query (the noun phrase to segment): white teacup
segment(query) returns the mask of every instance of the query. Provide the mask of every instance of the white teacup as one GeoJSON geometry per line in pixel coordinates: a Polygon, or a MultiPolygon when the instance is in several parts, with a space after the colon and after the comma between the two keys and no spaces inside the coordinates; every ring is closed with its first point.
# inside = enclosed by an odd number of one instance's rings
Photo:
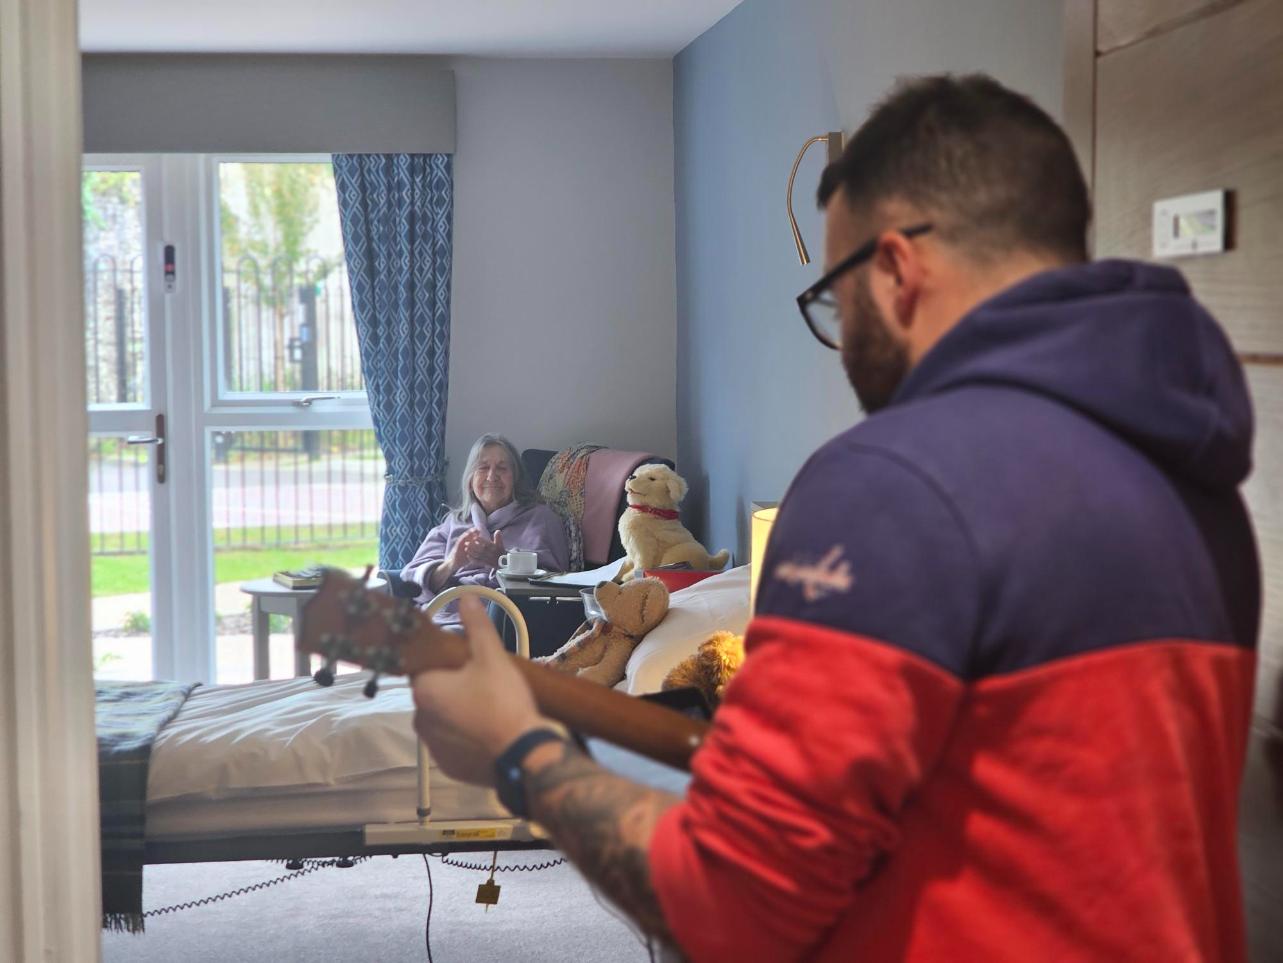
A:
{"type": "Polygon", "coordinates": [[[499,571],[508,575],[520,576],[533,574],[537,569],[538,556],[534,551],[512,550],[499,557],[498,564],[499,571]]]}

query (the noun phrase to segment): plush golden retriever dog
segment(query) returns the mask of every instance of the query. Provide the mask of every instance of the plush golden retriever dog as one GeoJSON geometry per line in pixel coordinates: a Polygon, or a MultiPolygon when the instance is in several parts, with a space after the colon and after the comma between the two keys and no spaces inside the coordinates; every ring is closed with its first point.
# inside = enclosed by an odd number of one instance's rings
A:
{"type": "Polygon", "coordinates": [[[618,529],[627,557],[618,577],[622,580],[634,571],[638,576],[645,570],[683,562],[698,570],[713,571],[723,568],[730,555],[725,549],[712,557],[679,521],[677,506],[688,490],[686,483],[673,469],[661,464],[646,464],[637,468],[625,483],[629,506],[619,520],[618,529]]]}

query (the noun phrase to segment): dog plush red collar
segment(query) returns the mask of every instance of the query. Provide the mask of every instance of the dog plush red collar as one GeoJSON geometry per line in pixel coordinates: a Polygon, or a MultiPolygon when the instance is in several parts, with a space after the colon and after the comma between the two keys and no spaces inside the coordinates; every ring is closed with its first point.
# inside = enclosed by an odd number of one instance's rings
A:
{"type": "Polygon", "coordinates": [[[629,504],[628,508],[634,510],[666,519],[674,520],[680,517],[678,511],[670,509],[662,509],[649,506],[629,504]]]}

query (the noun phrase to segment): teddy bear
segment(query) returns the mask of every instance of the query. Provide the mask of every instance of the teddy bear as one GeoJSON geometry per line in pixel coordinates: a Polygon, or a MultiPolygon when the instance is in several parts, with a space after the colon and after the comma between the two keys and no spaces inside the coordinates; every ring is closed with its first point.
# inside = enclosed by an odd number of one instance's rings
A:
{"type": "Polygon", "coordinates": [[[716,708],[723,698],[726,686],[744,661],[744,636],[725,631],[718,631],[701,644],[697,651],[674,667],[664,679],[661,688],[665,691],[681,688],[693,687],[699,690],[710,708],[716,708]]]}
{"type": "Polygon", "coordinates": [[[669,592],[661,581],[654,578],[641,578],[626,583],[602,582],[593,593],[606,618],[585,622],[571,639],[553,654],[532,660],[559,671],[611,687],[623,679],[628,658],[643,638],[665,618],[669,607],[669,592]]]}
{"type": "Polygon", "coordinates": [[[638,467],[624,483],[628,505],[618,521],[618,530],[627,558],[617,577],[620,581],[632,574],[636,577],[646,570],[686,562],[694,570],[719,571],[729,559],[729,552],[723,550],[711,556],[679,520],[677,506],[687,492],[687,484],[674,470],[663,464],[645,464],[638,467]]]}

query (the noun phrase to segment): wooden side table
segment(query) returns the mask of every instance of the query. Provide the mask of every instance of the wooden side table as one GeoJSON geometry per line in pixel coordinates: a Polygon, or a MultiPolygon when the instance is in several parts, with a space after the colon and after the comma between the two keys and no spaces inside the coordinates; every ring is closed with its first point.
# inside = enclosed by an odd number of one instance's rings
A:
{"type": "MultiPolygon", "coordinates": [[[[291,589],[281,585],[269,577],[241,583],[240,590],[251,596],[253,651],[253,679],[261,680],[270,678],[270,616],[274,613],[292,618],[295,635],[295,676],[311,675],[310,655],[297,650],[298,619],[304,603],[315,593],[316,589],[291,589]]],[[[386,587],[386,580],[380,577],[373,577],[367,581],[367,587],[374,589],[386,587]]]]}

